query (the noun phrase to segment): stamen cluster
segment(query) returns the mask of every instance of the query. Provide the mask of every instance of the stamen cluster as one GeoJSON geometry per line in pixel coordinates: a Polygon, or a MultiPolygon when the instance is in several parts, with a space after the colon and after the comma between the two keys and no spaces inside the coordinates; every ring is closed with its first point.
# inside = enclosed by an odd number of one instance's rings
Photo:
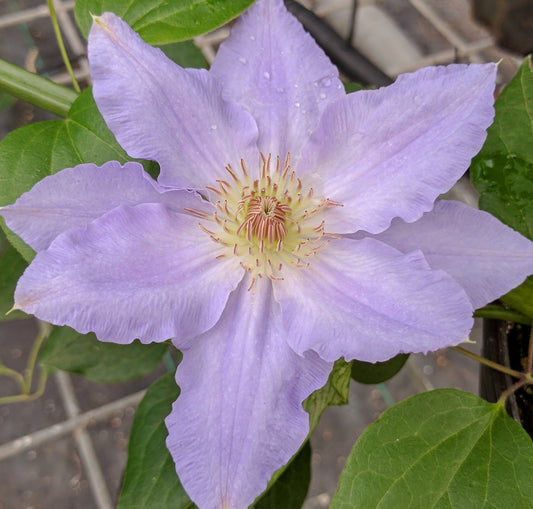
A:
{"type": "Polygon", "coordinates": [[[239,176],[230,165],[225,168],[230,178],[218,180],[217,187],[207,186],[208,191],[215,194],[218,198],[215,203],[216,210],[212,216],[189,210],[201,218],[215,223],[217,227],[200,224],[200,228],[211,236],[213,240],[227,247],[227,252],[220,256],[238,256],[241,260],[241,266],[252,274],[252,286],[257,278],[266,276],[274,280],[282,280],[283,267],[289,265],[303,269],[309,265],[309,259],[329,242],[324,237],[332,236],[324,231],[324,221],[319,217],[324,208],[341,205],[328,199],[314,197],[313,187],[305,190],[301,179],[297,177],[290,167],[290,154],[282,164],[278,155],[275,164],[275,169],[271,172],[271,156],[266,157],[261,153],[261,166],[258,179],[252,178],[243,159],[241,160],[239,176]]]}

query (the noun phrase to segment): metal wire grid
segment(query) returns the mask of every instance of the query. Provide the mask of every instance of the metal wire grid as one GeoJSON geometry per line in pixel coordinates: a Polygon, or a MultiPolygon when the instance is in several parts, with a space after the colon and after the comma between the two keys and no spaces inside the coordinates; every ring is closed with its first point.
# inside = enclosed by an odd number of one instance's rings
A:
{"type": "MultiPolygon", "coordinates": [[[[472,62],[482,62],[488,59],[482,52],[492,49],[497,49],[494,38],[488,34],[473,41],[466,40],[442,15],[442,10],[436,9],[437,2],[429,0],[403,0],[410,4],[420,15],[423,22],[434,28],[437,32],[443,36],[449,44],[449,48],[423,56],[407,65],[400,66],[388,71],[393,78],[401,73],[406,72],[428,65],[434,65],[452,62],[457,59],[472,62]]],[[[53,0],[61,28],[67,44],[76,61],[75,75],[78,80],[89,80],[89,70],[85,47],[85,42],[79,33],[72,18],[69,14],[73,11],[75,0],[53,0]]],[[[6,14],[0,17],[0,30],[7,27],[25,24],[40,18],[47,18],[49,14],[47,4],[6,14]]],[[[224,27],[209,34],[193,39],[210,64],[213,61],[217,45],[226,38],[229,32],[228,28],[224,27]]],[[[342,9],[348,10],[353,0],[301,0],[303,4],[312,9],[318,15],[325,18],[342,9]]],[[[68,74],[64,70],[49,77],[59,83],[68,85],[70,81],[68,74]]],[[[379,7],[383,2],[379,0],[359,0],[360,8],[373,3],[379,7]]],[[[518,59],[507,53],[507,55],[517,63],[518,59]]],[[[459,0],[464,4],[469,0],[459,0]]],[[[387,51],[387,47],[380,50],[387,51]]],[[[409,31],[409,26],[404,28],[409,31]]]]}
{"type": "MultiPolygon", "coordinates": [[[[118,411],[137,405],[144,395],[144,391],[139,391],[94,409],[82,413],[68,374],[56,372],[55,377],[67,419],[59,423],[0,445],[0,462],[48,442],[72,434],[87,476],[96,507],[100,509],[111,509],[113,497],[110,493],[90,436],[86,428],[90,424],[104,421],[118,411]]],[[[500,51],[489,34],[470,42],[444,19],[442,11],[435,8],[436,1],[428,0],[404,0],[419,13],[421,21],[441,35],[447,42],[449,47],[420,57],[406,65],[388,71],[392,76],[424,66],[451,62],[459,58],[463,61],[479,62],[487,59],[486,50],[500,51]]],[[[74,55],[76,79],[89,83],[90,78],[85,44],[76,27],[72,17],[75,0],[53,0],[62,32],[71,55],[74,55]]],[[[0,30],[29,23],[49,16],[47,5],[44,1],[42,5],[22,9],[0,15],[0,30]]],[[[228,36],[229,28],[223,27],[209,34],[193,39],[209,63],[213,62],[217,46],[228,36]]],[[[303,0],[302,3],[311,8],[321,17],[327,18],[341,9],[349,8],[352,0],[303,0]]],[[[427,374],[411,367],[408,372],[421,391],[433,387],[427,374]]],[[[65,70],[50,73],[49,77],[58,83],[69,85],[70,79],[65,70]]],[[[382,8],[385,2],[378,0],[359,1],[360,6],[372,4],[382,8]]],[[[317,496],[313,507],[324,507],[330,499],[317,496]]],[[[511,59],[510,77],[516,68],[518,59],[511,59]]],[[[19,509],[14,507],[4,507],[0,499],[0,509],[19,509]]],[[[469,0],[457,0],[464,5],[469,0]]],[[[404,32],[410,27],[400,27],[404,32]]]]}

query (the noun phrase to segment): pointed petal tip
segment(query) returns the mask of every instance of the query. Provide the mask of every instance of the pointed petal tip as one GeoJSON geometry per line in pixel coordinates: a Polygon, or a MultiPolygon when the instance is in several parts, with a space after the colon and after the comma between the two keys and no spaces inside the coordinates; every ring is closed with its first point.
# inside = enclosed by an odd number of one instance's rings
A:
{"type": "Polygon", "coordinates": [[[283,156],[289,151],[296,162],[302,148],[317,124],[326,106],[344,94],[344,89],[338,77],[338,70],[297,19],[286,8],[281,0],[269,1],[257,1],[245,12],[234,26],[228,39],[221,45],[210,71],[223,85],[226,96],[243,104],[253,115],[259,128],[259,151],[283,156]]]}
{"type": "Polygon", "coordinates": [[[433,269],[443,270],[454,278],[466,292],[474,309],[478,309],[502,296],[523,282],[525,278],[533,272],[533,243],[528,239],[509,227],[487,212],[472,208],[460,202],[448,200],[438,200],[432,210],[413,223],[395,220],[390,228],[376,237],[380,240],[404,253],[419,249],[433,269]]]}
{"type": "Polygon", "coordinates": [[[21,307],[20,307],[16,304],[14,304],[5,314],[5,316],[7,316],[13,312],[18,310],[23,311],[21,307]]]}
{"type": "Polygon", "coordinates": [[[478,343],[476,341],[471,339],[471,335],[469,335],[459,344],[470,344],[474,345],[478,343]]]}
{"type": "Polygon", "coordinates": [[[93,20],[93,24],[92,27],[98,26],[108,33],[112,33],[109,27],[106,23],[105,17],[109,17],[105,15],[108,15],[112,13],[104,13],[101,15],[95,15],[91,13],[90,14],[93,20]]]}
{"type": "Polygon", "coordinates": [[[376,233],[383,231],[389,226],[392,218],[399,217],[408,222],[413,222],[432,209],[435,199],[454,185],[468,167],[472,159],[480,150],[487,136],[487,130],[494,118],[494,98],[496,63],[483,64],[454,64],[447,66],[426,67],[413,72],[400,75],[393,85],[375,90],[360,91],[333,103],[327,108],[309,142],[304,148],[295,170],[320,168],[324,185],[322,190],[328,197],[345,205],[342,213],[332,214],[335,224],[328,223],[328,228],[338,233],[347,233],[360,230],[376,233]],[[358,193],[350,192],[356,185],[358,193]]]}
{"type": "Polygon", "coordinates": [[[150,46],[125,22],[111,13],[103,13],[89,35],[88,51],[94,98],[100,112],[119,143],[131,157],[158,161],[160,168],[159,182],[165,186],[175,188],[203,188],[211,182],[225,175],[224,166],[229,163],[237,167],[240,156],[249,160],[257,156],[257,126],[250,113],[234,101],[223,99],[221,86],[207,70],[185,69],[171,61],[160,49],[150,46]],[[174,164],[178,159],[181,165],[174,164]]]}

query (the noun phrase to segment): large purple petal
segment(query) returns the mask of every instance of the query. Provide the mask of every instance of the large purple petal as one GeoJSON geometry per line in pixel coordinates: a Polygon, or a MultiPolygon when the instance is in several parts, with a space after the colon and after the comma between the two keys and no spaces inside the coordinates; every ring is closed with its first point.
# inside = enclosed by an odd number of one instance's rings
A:
{"type": "Polygon", "coordinates": [[[256,143],[257,127],[251,116],[240,105],[222,100],[220,86],[205,70],[183,69],[167,58],[161,51],[146,44],[128,25],[111,13],[105,13],[94,22],[89,35],[89,58],[94,85],[93,92],[98,107],[119,142],[132,157],[155,159],[161,166],[159,181],[163,185],[175,187],[202,188],[224,175],[224,167],[229,163],[238,167],[240,157],[255,163],[258,158],[256,143]]]}
{"type": "Polygon", "coordinates": [[[496,68],[494,64],[479,65],[455,65],[425,68],[413,73],[400,76],[393,85],[378,90],[357,92],[331,104],[325,111],[318,127],[305,147],[296,168],[298,175],[313,174],[322,180],[320,191],[324,196],[344,205],[333,210],[326,226],[328,230],[338,233],[349,233],[361,230],[378,233],[386,229],[395,216],[409,222],[415,221],[425,212],[430,210],[439,194],[448,191],[468,167],[471,159],[480,149],[486,137],[486,129],[494,119],[493,98],[496,68]]]}
{"type": "Polygon", "coordinates": [[[287,10],[281,0],[259,0],[238,20],[226,42],[221,45],[211,71],[223,84],[225,96],[242,103],[256,120],[259,128],[259,148],[265,154],[279,155],[283,159],[289,151],[293,160],[297,159],[304,143],[317,124],[326,105],[345,94],[336,69],[311,37],[287,10]]]}
{"type": "Polygon", "coordinates": [[[374,239],[367,238],[361,240],[341,239],[333,241],[319,252],[319,256],[312,260],[308,268],[295,270],[291,277],[275,286],[275,295],[280,304],[289,343],[297,353],[312,349],[325,359],[334,360],[342,356],[348,360],[357,359],[370,362],[383,361],[401,352],[425,352],[456,344],[466,339],[473,324],[471,304],[462,288],[445,272],[431,270],[420,252],[413,252],[406,255],[374,239]]]}
{"type": "Polygon", "coordinates": [[[94,331],[100,340],[127,343],[137,338],[144,342],[162,341],[172,337],[182,341],[203,332],[214,325],[225,307],[228,296],[242,277],[242,270],[235,258],[215,258],[219,253],[217,245],[200,229],[196,218],[173,211],[161,204],[144,204],[133,207],[119,207],[82,228],[72,229],[58,236],[47,250],[39,252],[19,281],[15,294],[15,306],[46,321],[60,325],[68,325],[83,333],[94,331]]]}
{"type": "Polygon", "coordinates": [[[183,359],[177,370],[176,380],[181,389],[181,393],[166,421],[169,432],[167,444],[176,464],[176,470],[187,493],[198,506],[204,508],[247,508],[265,488],[273,472],[284,464],[296,453],[309,431],[309,417],[302,407],[302,401],[326,382],[333,364],[321,360],[313,351],[298,356],[288,346],[279,327],[279,307],[272,298],[271,281],[259,280],[251,291],[247,291],[247,281],[243,281],[237,290],[229,298],[227,307],[216,326],[192,342],[189,349],[183,349],[183,359]]]}
{"type": "Polygon", "coordinates": [[[422,251],[431,268],[445,270],[463,287],[470,298],[475,309],[479,308],[503,295],[520,284],[529,275],[533,273],[533,243],[489,214],[472,208],[460,202],[446,201],[438,201],[433,211],[424,214],[421,219],[411,224],[395,219],[390,228],[375,237],[405,253],[418,249],[422,251]]]}
{"type": "Polygon", "coordinates": [[[162,188],[146,174],[139,163],[129,162],[123,166],[114,160],[99,167],[93,164],[82,164],[72,168],[68,168],[41,180],[28,192],[23,194],[14,204],[0,208],[0,213],[4,218],[8,227],[16,233],[37,252],[46,249],[59,234],[71,228],[83,226],[120,205],[136,205],[142,203],[163,203],[177,212],[183,212],[185,207],[210,214],[212,205],[197,194],[186,190],[170,190],[162,188]]]}

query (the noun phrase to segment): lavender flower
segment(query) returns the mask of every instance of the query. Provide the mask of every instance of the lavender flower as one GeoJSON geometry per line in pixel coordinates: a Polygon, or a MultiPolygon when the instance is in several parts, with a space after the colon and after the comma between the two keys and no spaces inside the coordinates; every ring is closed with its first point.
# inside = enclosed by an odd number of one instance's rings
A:
{"type": "Polygon", "coordinates": [[[162,170],[156,183],[135,163],[84,164],[45,178],[13,204],[0,210],[8,225],[39,253],[20,280],[15,295],[16,307],[54,324],[68,324],[83,333],[93,330],[100,340],[120,343],[162,341],[170,338],[184,354],[175,378],[182,391],[166,421],[169,433],[167,443],[183,486],[199,508],[246,508],[264,488],[273,472],[289,460],[306,438],[309,422],[301,402],[325,383],[336,358],[382,361],[401,352],[426,352],[462,342],[471,330],[473,311],[519,284],[533,269],[533,244],[492,217],[456,202],[434,202],[458,180],[482,145],[493,116],[494,64],[427,68],[401,77],[390,87],[346,95],[335,68],[279,0],[258,0],[238,21],[210,71],[182,69],[139,38],[125,23],[109,12],[96,19],[89,37],[89,56],[97,106],[117,139],[132,157],[157,160],[162,170]]]}

